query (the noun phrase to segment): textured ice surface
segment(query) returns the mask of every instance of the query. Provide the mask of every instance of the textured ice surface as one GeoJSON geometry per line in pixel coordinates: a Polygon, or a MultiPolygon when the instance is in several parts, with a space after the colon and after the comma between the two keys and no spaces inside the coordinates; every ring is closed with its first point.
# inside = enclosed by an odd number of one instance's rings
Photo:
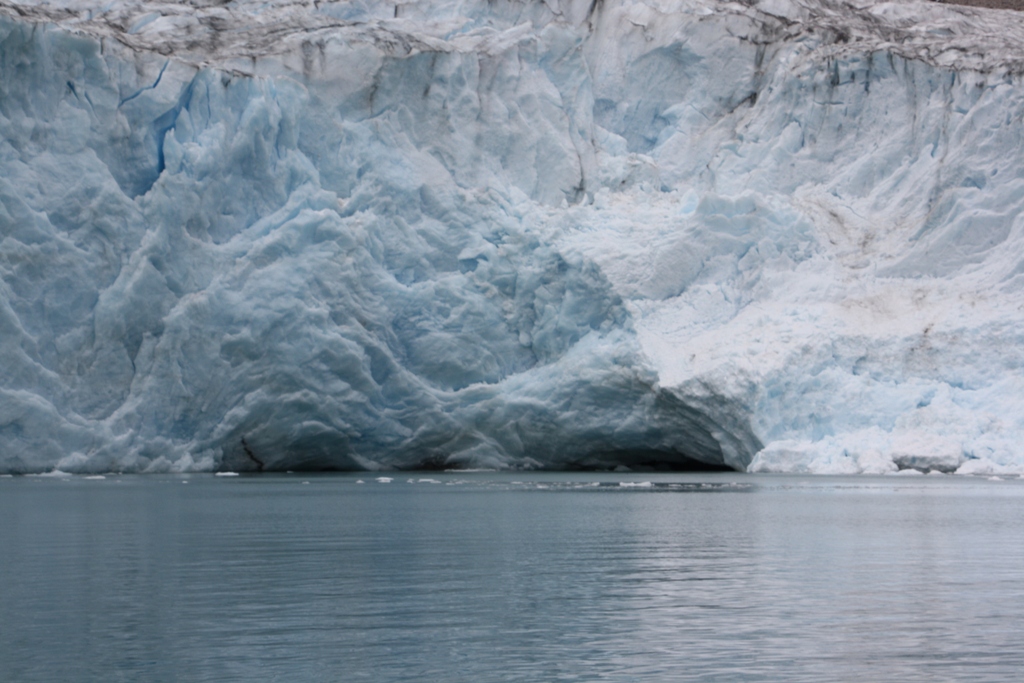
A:
{"type": "Polygon", "coordinates": [[[1012,12],[932,4],[798,1],[548,2],[24,2],[0,0],[0,471],[67,472],[337,468],[682,466],[695,461],[757,471],[886,472],[909,468],[987,474],[1024,471],[1024,85],[1024,19],[1012,12]]]}

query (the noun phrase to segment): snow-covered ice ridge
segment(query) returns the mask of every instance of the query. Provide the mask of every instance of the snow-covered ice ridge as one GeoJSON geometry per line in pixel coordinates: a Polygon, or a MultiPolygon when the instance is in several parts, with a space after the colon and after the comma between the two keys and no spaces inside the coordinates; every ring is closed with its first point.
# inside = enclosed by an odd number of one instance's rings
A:
{"type": "Polygon", "coordinates": [[[978,473],[1024,472],[1024,18],[1017,13],[916,2],[624,0],[170,3],[0,0],[0,470],[89,472],[332,468],[681,466],[696,461],[755,471],[886,472],[901,468],[978,473]]]}

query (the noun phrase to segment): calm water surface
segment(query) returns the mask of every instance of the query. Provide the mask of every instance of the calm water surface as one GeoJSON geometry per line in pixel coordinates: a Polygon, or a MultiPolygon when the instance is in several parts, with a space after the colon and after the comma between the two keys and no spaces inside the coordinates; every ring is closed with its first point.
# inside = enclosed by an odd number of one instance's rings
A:
{"type": "Polygon", "coordinates": [[[401,474],[388,484],[366,475],[159,476],[55,479],[36,477],[0,478],[0,675],[6,681],[716,681],[1009,681],[1024,672],[1024,482],[942,477],[804,478],[718,474],[516,474],[484,473],[401,474]]]}

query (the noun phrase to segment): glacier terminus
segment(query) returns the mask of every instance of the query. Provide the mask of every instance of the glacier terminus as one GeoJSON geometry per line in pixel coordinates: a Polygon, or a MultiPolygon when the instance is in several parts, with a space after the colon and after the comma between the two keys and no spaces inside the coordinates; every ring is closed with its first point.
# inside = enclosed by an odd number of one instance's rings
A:
{"type": "Polygon", "coordinates": [[[760,472],[881,473],[912,470],[985,474],[1024,473],[1024,14],[914,0],[391,0],[0,1],[0,471],[7,473],[459,468],[727,468],[760,472]]]}

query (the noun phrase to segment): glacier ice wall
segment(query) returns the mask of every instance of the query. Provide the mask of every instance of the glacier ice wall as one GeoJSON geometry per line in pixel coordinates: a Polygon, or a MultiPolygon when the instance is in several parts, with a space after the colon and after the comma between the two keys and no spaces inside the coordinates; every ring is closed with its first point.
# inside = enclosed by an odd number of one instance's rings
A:
{"type": "Polygon", "coordinates": [[[463,467],[684,467],[701,464],[759,471],[886,472],[904,468],[975,473],[1024,471],[1024,318],[1022,312],[1024,21],[1015,13],[921,3],[827,3],[816,0],[621,2],[350,2],[34,3],[2,0],[0,18],[0,469],[8,472],[463,467]]]}

